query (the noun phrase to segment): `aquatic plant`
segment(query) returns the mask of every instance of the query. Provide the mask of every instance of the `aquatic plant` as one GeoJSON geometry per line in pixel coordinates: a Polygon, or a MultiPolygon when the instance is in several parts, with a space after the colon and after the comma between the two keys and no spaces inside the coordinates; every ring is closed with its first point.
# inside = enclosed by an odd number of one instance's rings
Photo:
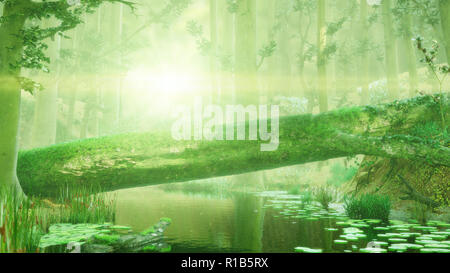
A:
{"type": "Polygon", "coordinates": [[[103,191],[97,187],[99,186],[79,186],[65,187],[61,188],[59,197],[57,200],[58,205],[54,207],[49,215],[49,222],[54,223],[69,223],[73,224],[88,223],[98,224],[99,223],[114,222],[115,218],[115,196],[110,194],[102,193],[104,194],[94,194],[103,191]]]}
{"type": "Polygon", "coordinates": [[[375,194],[365,194],[358,197],[353,195],[344,199],[344,208],[348,216],[353,219],[380,219],[385,222],[389,221],[389,217],[391,208],[391,202],[388,196],[375,194]]]}
{"type": "Polygon", "coordinates": [[[320,187],[319,189],[315,191],[314,196],[315,200],[321,204],[324,209],[328,210],[329,206],[329,205],[334,199],[334,192],[330,189],[326,187],[320,187]]]}
{"type": "Polygon", "coordinates": [[[310,190],[306,190],[308,191],[304,191],[301,195],[301,201],[303,206],[308,205],[313,201],[313,192],[310,190]]]}

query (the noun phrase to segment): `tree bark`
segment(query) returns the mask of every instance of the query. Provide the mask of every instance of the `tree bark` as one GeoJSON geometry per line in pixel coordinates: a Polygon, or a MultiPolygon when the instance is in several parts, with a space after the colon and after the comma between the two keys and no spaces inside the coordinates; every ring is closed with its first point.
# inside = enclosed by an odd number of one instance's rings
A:
{"type": "MultiPolygon", "coordinates": [[[[410,135],[418,124],[440,120],[439,106],[430,95],[384,105],[345,108],[317,115],[303,115],[280,118],[280,141],[278,150],[271,152],[261,152],[261,141],[175,141],[169,133],[154,133],[126,134],[57,145],[46,148],[21,152],[19,158],[18,174],[24,189],[28,194],[47,196],[57,195],[59,186],[68,184],[76,185],[99,184],[105,191],[175,182],[185,181],[244,173],[361,154],[392,158],[399,158],[427,162],[432,164],[450,166],[450,149],[437,143],[430,144],[410,135]]],[[[450,108],[447,102],[445,109],[450,108]]]]}

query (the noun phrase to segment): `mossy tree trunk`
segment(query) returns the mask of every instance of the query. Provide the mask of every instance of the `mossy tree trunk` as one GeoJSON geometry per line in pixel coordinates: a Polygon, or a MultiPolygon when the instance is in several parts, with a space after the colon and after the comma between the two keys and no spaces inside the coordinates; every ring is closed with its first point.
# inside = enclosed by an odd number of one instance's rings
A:
{"type": "Polygon", "coordinates": [[[111,190],[223,176],[250,172],[361,154],[390,158],[398,158],[426,162],[432,164],[450,166],[450,149],[437,143],[430,143],[412,135],[417,125],[432,121],[440,121],[439,106],[430,95],[384,105],[345,108],[316,115],[303,115],[280,118],[280,141],[278,150],[271,152],[261,152],[261,141],[175,141],[169,133],[155,133],[127,134],[56,145],[47,148],[21,152],[19,158],[18,174],[25,192],[35,195],[53,196],[57,194],[59,186],[67,184],[87,185],[98,184],[105,190],[111,190]]]}

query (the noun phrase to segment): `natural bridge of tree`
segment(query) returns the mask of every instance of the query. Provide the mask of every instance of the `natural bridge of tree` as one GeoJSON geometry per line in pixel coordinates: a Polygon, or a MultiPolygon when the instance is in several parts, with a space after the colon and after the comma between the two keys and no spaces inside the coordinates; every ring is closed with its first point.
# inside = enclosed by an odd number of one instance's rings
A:
{"type": "MultiPolygon", "coordinates": [[[[60,184],[100,184],[104,190],[113,190],[230,175],[355,155],[360,154],[378,156],[388,158],[400,158],[438,165],[450,166],[450,149],[446,145],[439,142],[414,136],[417,126],[432,122],[441,123],[442,119],[440,106],[435,97],[424,96],[383,105],[346,108],[317,115],[303,115],[280,118],[280,144],[278,150],[271,152],[260,152],[260,141],[174,141],[169,133],[141,133],[127,134],[60,144],[50,147],[20,152],[18,164],[18,176],[25,193],[32,195],[51,196],[56,194],[60,184]]],[[[448,121],[448,102],[443,106],[444,118],[448,121]]]]}

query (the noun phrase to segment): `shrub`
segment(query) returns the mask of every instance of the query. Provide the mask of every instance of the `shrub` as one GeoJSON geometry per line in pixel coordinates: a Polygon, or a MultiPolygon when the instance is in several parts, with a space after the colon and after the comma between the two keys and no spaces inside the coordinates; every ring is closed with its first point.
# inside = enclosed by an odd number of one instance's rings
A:
{"type": "Polygon", "coordinates": [[[370,194],[365,194],[359,197],[353,196],[345,198],[344,206],[346,213],[350,218],[355,219],[380,219],[385,222],[389,221],[389,216],[391,208],[391,203],[389,197],[384,195],[370,194]]]}

